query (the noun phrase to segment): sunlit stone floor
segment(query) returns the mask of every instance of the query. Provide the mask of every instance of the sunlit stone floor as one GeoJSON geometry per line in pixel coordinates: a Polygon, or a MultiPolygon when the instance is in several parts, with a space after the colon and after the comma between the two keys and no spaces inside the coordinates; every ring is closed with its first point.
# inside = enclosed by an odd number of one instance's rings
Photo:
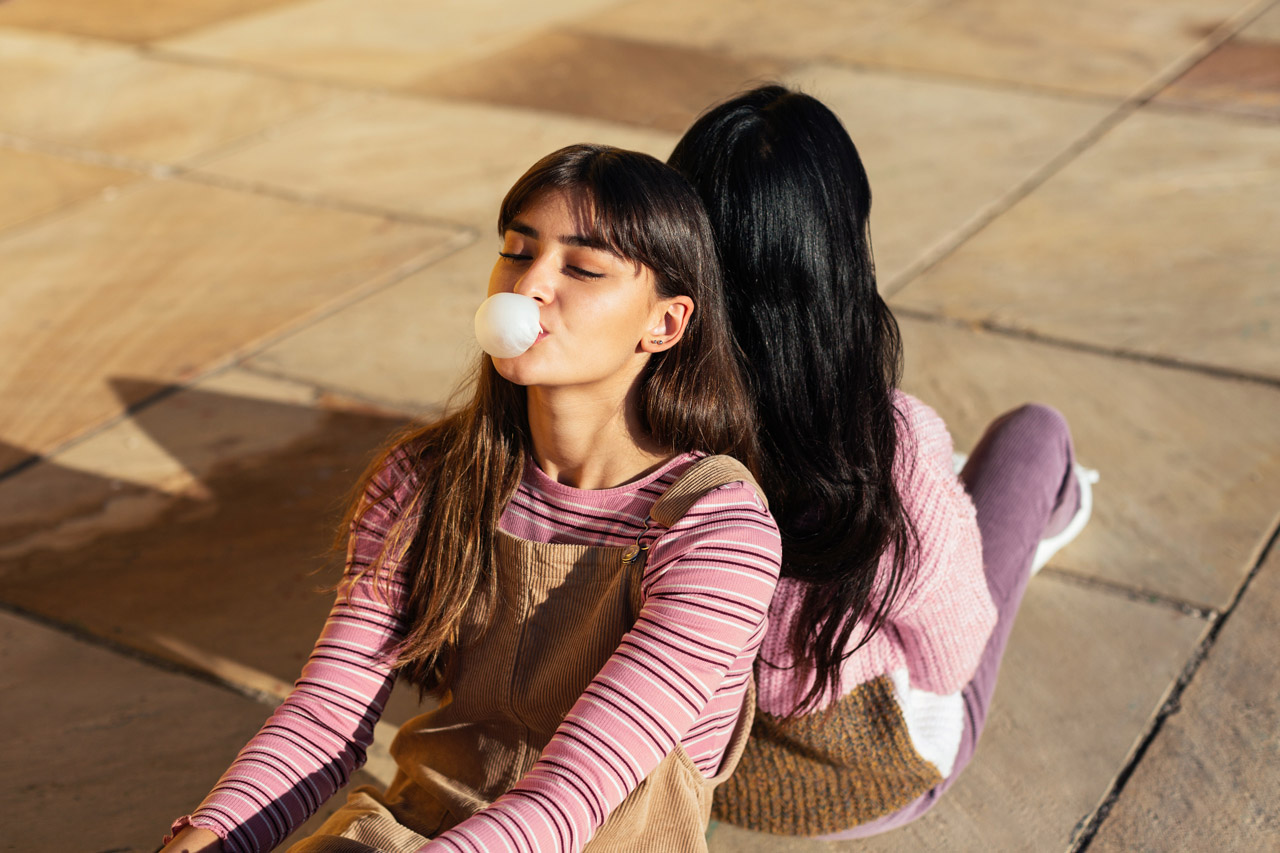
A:
{"type": "MultiPolygon", "coordinates": [[[[468,330],[493,251],[492,222],[502,191],[538,156],[572,141],[601,141],[665,155],[700,108],[758,79],[782,79],[822,97],[844,118],[872,175],[879,276],[908,341],[906,388],[936,407],[965,447],[997,413],[1029,399],[1054,404],[1070,418],[1082,460],[1102,471],[1092,525],[1032,583],[1012,639],[987,732],[974,764],[939,807],[913,826],[868,842],[824,843],[716,829],[712,851],[1280,850],[1280,672],[1274,664],[1280,564],[1270,551],[1280,513],[1280,2],[1233,0],[1114,0],[1052,5],[1030,0],[803,0],[787,3],[670,0],[448,3],[419,0],[11,0],[0,7],[0,711],[5,810],[0,850],[153,851],[168,820],[195,804],[295,676],[323,617],[338,564],[328,546],[342,500],[372,451],[400,423],[437,412],[475,354],[468,330]]],[[[414,713],[415,696],[398,691],[387,724],[414,713]]],[[[362,782],[387,773],[376,753],[362,782]]]]}

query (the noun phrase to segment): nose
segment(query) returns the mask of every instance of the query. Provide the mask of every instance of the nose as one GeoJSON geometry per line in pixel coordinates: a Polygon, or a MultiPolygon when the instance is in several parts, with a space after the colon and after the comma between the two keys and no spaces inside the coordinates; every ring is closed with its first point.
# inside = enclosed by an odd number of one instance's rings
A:
{"type": "Polygon", "coordinates": [[[531,298],[541,304],[548,304],[554,297],[554,286],[555,278],[549,264],[545,258],[535,258],[523,272],[515,283],[513,291],[531,298]]]}

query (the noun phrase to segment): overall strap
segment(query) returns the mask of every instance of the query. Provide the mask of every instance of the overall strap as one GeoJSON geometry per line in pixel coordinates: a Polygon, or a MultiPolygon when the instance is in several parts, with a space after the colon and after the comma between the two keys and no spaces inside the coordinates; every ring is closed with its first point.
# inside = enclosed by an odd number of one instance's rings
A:
{"type": "Polygon", "coordinates": [[[767,508],[767,499],[748,469],[734,458],[721,454],[702,458],[689,467],[653,504],[641,532],[637,535],[635,543],[626,548],[622,557],[624,563],[636,569],[644,564],[650,545],[646,538],[653,524],[666,528],[671,527],[685,515],[695,502],[714,489],[734,482],[745,481],[753,487],[767,508]]]}
{"type": "Polygon", "coordinates": [[[721,455],[703,457],[687,469],[652,506],[649,516],[654,522],[663,527],[670,527],[683,517],[695,502],[714,489],[733,482],[744,481],[753,487],[767,506],[767,499],[755,479],[744,465],[732,457],[721,455]]]}

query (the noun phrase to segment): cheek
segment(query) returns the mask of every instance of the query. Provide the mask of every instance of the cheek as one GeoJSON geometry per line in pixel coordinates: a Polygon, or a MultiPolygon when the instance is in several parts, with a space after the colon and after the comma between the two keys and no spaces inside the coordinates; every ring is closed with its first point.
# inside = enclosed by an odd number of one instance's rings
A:
{"type": "Polygon", "coordinates": [[[491,296],[499,292],[514,289],[506,286],[506,272],[500,259],[492,269],[490,274],[487,291],[487,296],[491,296]]]}

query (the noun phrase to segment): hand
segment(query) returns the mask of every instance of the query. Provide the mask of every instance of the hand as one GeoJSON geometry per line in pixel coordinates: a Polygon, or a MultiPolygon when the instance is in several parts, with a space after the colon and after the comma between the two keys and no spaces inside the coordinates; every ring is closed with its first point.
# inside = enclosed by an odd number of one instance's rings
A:
{"type": "Polygon", "coordinates": [[[209,830],[190,826],[186,826],[176,834],[172,841],[160,848],[156,853],[223,853],[223,847],[221,841],[215,833],[209,830]]]}

